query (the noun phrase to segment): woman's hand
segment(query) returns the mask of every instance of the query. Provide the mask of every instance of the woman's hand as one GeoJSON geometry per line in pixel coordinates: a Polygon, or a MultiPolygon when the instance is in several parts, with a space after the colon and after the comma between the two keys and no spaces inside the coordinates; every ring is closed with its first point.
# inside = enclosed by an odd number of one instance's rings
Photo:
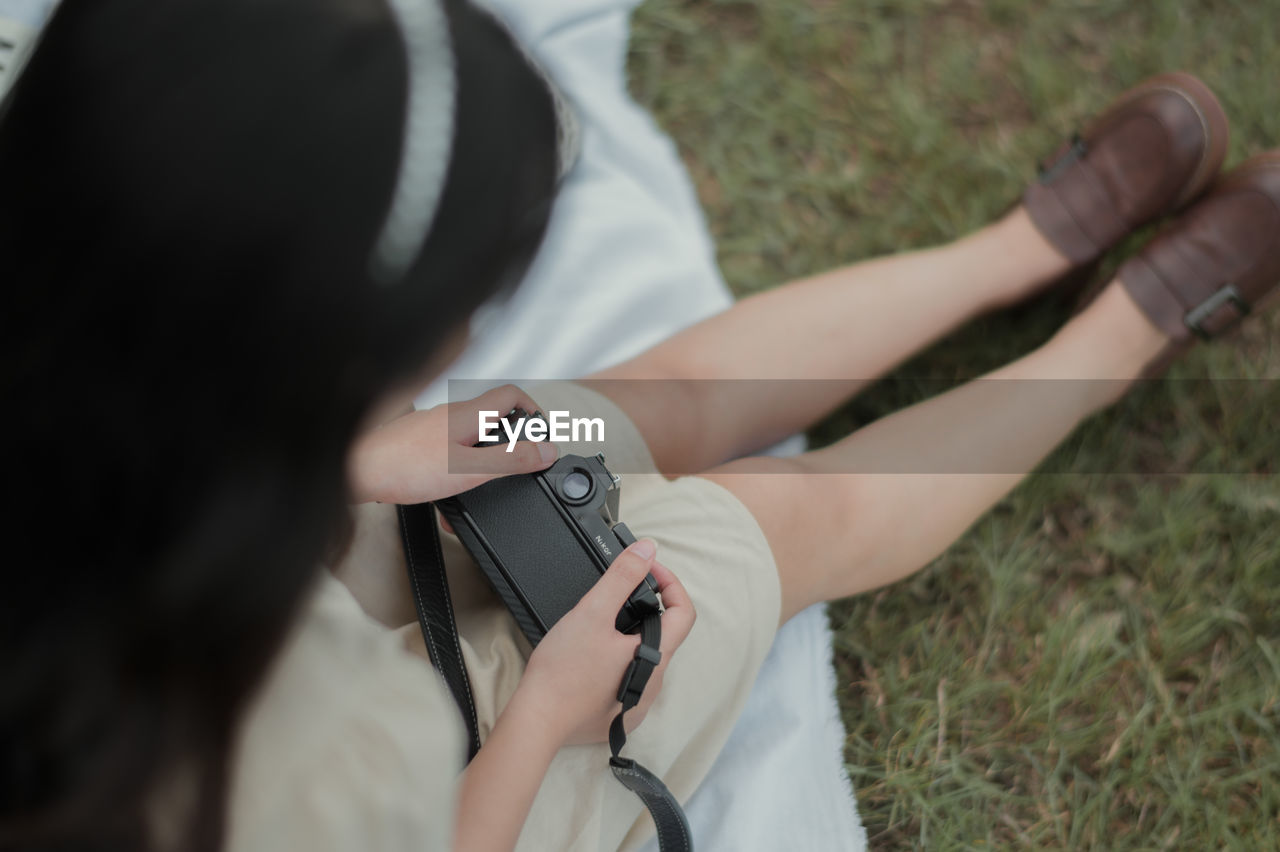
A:
{"type": "Polygon", "coordinates": [[[666,608],[662,616],[661,661],[647,685],[638,707],[627,713],[627,730],[638,724],[659,692],[666,667],[695,622],[694,609],[683,587],[666,568],[654,560],[656,548],[652,541],[642,540],[622,552],[588,594],[545,635],[533,654],[514,694],[497,718],[493,731],[465,770],[459,791],[455,846],[457,850],[513,849],[537,792],[556,753],[565,744],[606,741],[608,727],[621,706],[616,697],[623,674],[633,658],[640,637],[617,632],[614,621],[624,602],[650,571],[657,581],[666,608]]]}
{"type": "Polygon", "coordinates": [[[538,407],[520,388],[510,384],[491,390],[470,401],[440,405],[428,410],[410,412],[360,435],[352,449],[349,465],[354,503],[375,501],[410,505],[445,498],[468,490],[496,477],[545,469],[558,458],[558,447],[549,441],[519,441],[512,452],[506,452],[505,440],[490,447],[474,447],[479,439],[478,412],[484,410],[506,413],[517,407],[533,413],[538,407]]]}
{"type": "Polygon", "coordinates": [[[660,690],[664,674],[675,651],[688,636],[697,615],[683,586],[667,568],[655,560],[656,547],[652,541],[642,540],[623,551],[587,595],[550,630],[534,650],[513,700],[535,714],[562,745],[606,741],[610,722],[622,706],[616,697],[622,677],[635,654],[639,636],[618,633],[614,622],[623,604],[648,573],[652,573],[658,584],[665,610],[662,616],[661,661],[647,685],[638,706],[626,714],[626,727],[629,732],[642,721],[660,690]]]}

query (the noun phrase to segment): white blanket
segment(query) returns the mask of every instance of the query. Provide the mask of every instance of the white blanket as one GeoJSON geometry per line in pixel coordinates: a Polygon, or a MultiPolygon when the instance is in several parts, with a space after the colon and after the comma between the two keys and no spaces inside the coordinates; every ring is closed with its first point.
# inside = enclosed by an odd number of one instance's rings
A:
{"type": "MultiPolygon", "coordinates": [[[[681,328],[726,308],[733,300],[718,271],[714,249],[696,195],[672,143],[626,92],[625,65],[630,13],[638,0],[488,0],[491,6],[545,67],[577,109],[583,132],[581,157],[563,187],[547,238],[535,266],[504,312],[486,319],[484,335],[448,370],[447,377],[491,381],[571,378],[631,357],[681,328]]],[[[699,851],[717,852],[752,850],[864,851],[867,842],[843,760],[844,729],[835,703],[831,639],[824,606],[813,607],[783,626],[725,750],[686,807],[699,851]]],[[[442,380],[419,397],[420,408],[445,400],[448,390],[442,380]]]]}

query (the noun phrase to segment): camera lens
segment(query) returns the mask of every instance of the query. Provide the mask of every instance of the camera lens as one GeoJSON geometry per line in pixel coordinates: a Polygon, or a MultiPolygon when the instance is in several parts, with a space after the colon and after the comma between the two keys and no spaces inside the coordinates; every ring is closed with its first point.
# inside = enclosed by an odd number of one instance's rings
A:
{"type": "Polygon", "coordinates": [[[586,498],[592,491],[592,481],[589,475],[582,471],[576,469],[564,476],[561,482],[561,491],[565,498],[571,501],[580,501],[586,498]]]}

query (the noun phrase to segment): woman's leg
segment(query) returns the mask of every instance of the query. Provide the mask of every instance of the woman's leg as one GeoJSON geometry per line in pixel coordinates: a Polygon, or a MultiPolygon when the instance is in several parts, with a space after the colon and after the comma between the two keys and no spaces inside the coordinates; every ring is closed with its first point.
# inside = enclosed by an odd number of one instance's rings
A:
{"type": "Polygon", "coordinates": [[[693,473],[767,446],[811,425],[868,383],[977,314],[1018,301],[1068,269],[1068,263],[1035,228],[1021,206],[1000,221],[948,245],[854,264],[744,299],[725,312],[689,328],[638,357],[586,379],[618,404],[639,427],[663,472],[693,473]]]}
{"type": "Polygon", "coordinates": [[[1112,283],[1094,303],[1041,348],[986,377],[877,421],[831,446],[793,458],[749,458],[731,462],[705,474],[740,498],[762,525],[782,576],[783,621],[812,603],[847,596],[888,584],[921,568],[939,554],[1006,493],[1085,418],[1116,401],[1166,345],[1168,339],[1147,320],[1120,285],[1112,283]]]}

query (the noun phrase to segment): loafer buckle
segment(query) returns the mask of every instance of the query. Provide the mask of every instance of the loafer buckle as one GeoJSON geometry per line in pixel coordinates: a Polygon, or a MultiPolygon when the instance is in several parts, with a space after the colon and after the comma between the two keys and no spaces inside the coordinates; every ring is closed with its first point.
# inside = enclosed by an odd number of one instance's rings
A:
{"type": "Polygon", "coordinates": [[[1228,304],[1233,305],[1242,317],[1251,313],[1251,307],[1243,298],[1233,284],[1226,284],[1186,314],[1184,318],[1185,325],[1202,340],[1210,339],[1210,332],[1203,327],[1203,323],[1228,304]]]}
{"type": "Polygon", "coordinates": [[[1053,182],[1070,166],[1084,158],[1088,152],[1088,147],[1079,134],[1075,133],[1063,152],[1050,164],[1041,163],[1038,167],[1038,181],[1042,184],[1048,184],[1053,182]]]}

